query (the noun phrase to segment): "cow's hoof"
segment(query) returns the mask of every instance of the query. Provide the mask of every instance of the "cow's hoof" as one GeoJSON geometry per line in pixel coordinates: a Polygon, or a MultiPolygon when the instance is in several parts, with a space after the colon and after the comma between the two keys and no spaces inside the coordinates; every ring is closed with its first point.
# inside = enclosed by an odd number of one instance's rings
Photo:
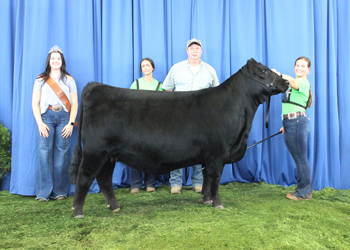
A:
{"type": "Polygon", "coordinates": [[[111,211],[114,213],[117,213],[122,209],[118,208],[111,211]]]}
{"type": "Polygon", "coordinates": [[[214,202],[211,200],[207,200],[209,201],[204,201],[203,204],[206,205],[210,205],[214,202]]]}
{"type": "Polygon", "coordinates": [[[111,205],[107,204],[107,208],[110,208],[110,206],[111,205]]]}
{"type": "Polygon", "coordinates": [[[78,218],[79,219],[84,218],[84,215],[76,215],[78,216],[74,216],[74,218],[78,218]]]}
{"type": "Polygon", "coordinates": [[[74,211],[75,209],[72,205],[71,209],[74,211]]]}
{"type": "Polygon", "coordinates": [[[219,205],[214,207],[216,209],[224,209],[224,206],[223,205],[219,205]]]}

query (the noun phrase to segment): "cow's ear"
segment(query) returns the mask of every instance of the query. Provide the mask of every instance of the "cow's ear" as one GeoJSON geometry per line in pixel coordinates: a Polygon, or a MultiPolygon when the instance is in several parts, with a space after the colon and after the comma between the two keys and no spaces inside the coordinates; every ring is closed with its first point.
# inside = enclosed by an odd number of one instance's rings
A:
{"type": "Polygon", "coordinates": [[[254,71],[252,69],[257,63],[254,58],[251,58],[248,62],[249,67],[251,72],[254,71]]]}
{"type": "Polygon", "coordinates": [[[249,64],[250,63],[253,65],[257,63],[254,58],[252,58],[249,60],[249,64]]]}
{"type": "Polygon", "coordinates": [[[251,59],[247,61],[247,63],[242,69],[247,75],[251,76],[253,71],[253,67],[256,63],[256,62],[252,57],[251,59]]]}

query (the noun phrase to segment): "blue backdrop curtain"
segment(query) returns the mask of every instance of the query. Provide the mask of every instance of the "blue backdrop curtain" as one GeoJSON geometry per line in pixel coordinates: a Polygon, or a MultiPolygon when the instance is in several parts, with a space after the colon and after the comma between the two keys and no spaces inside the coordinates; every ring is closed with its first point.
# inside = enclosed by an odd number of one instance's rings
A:
{"type": "MultiPolygon", "coordinates": [[[[77,84],[79,101],[82,90],[89,81],[97,81],[118,87],[129,88],[134,79],[141,77],[139,65],[141,58],[150,57],[155,63],[154,78],[163,82],[172,65],[187,58],[186,43],[192,36],[200,39],[203,44],[202,60],[213,66],[221,82],[239,70],[251,57],[285,74],[294,76],[293,64],[296,58],[303,55],[311,58],[312,64],[309,76],[315,99],[313,107],[307,111],[310,121],[309,156],[313,177],[313,187],[316,191],[326,187],[350,189],[350,145],[347,130],[350,125],[348,110],[350,87],[348,76],[350,69],[350,32],[350,0],[307,0],[303,1],[281,0],[247,0],[243,1],[219,0],[141,0],[90,1],[80,0],[71,1],[53,0],[49,1],[33,0],[1,0],[0,5],[0,66],[3,78],[0,96],[0,121],[9,129],[12,136],[12,173],[5,178],[2,189],[9,189],[12,194],[35,195],[37,127],[31,108],[31,99],[34,80],[43,70],[48,51],[54,45],[60,46],[64,53],[68,71],[74,78],[77,84]]],[[[281,135],[247,150],[245,157],[239,162],[226,165],[222,175],[221,184],[234,181],[245,182],[261,181],[287,186],[296,184],[296,172],[294,163],[284,144],[283,137],[281,135]]],[[[271,102],[269,129],[264,127],[267,104],[261,105],[256,114],[248,141],[248,146],[279,131],[281,124],[281,96],[273,96],[271,102]]],[[[130,169],[126,166],[117,162],[113,178],[114,187],[127,187],[130,182],[130,169]]],[[[191,170],[187,168],[183,184],[190,185],[191,170]]],[[[98,192],[98,185],[94,182],[90,192],[98,192]]],[[[73,134],[72,151],[76,142],[76,129],[73,134]]],[[[159,181],[167,181],[165,177],[159,181]]]]}

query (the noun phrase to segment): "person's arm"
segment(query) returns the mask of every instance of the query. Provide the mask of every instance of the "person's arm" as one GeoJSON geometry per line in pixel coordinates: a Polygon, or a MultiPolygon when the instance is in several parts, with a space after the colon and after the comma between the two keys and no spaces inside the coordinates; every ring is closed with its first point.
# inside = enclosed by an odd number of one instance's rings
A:
{"type": "Polygon", "coordinates": [[[49,136],[48,131],[50,130],[48,126],[42,121],[41,112],[39,104],[40,103],[41,91],[33,91],[32,100],[32,108],[35,119],[37,123],[40,135],[46,138],[49,136]]]}
{"type": "Polygon", "coordinates": [[[62,133],[62,137],[66,138],[72,135],[72,130],[73,132],[74,125],[71,125],[72,121],[74,124],[77,115],[78,107],[78,97],[76,92],[70,92],[71,102],[71,107],[70,118],[67,125],[63,128],[62,133]]]}
{"type": "Polygon", "coordinates": [[[220,86],[218,85],[220,84],[215,70],[214,72],[214,78],[212,83],[212,87],[220,86]]]}
{"type": "Polygon", "coordinates": [[[288,81],[289,81],[290,85],[290,87],[294,89],[299,90],[299,84],[297,80],[292,77],[288,75],[284,75],[283,73],[283,75],[275,69],[272,69],[272,71],[276,73],[281,76],[282,76],[282,78],[288,81]]]}
{"type": "Polygon", "coordinates": [[[162,85],[162,89],[165,91],[169,92],[173,91],[175,87],[175,83],[173,79],[172,73],[173,71],[173,67],[172,67],[169,72],[164,81],[162,85]]]}
{"type": "Polygon", "coordinates": [[[130,89],[137,89],[136,85],[136,81],[134,81],[130,87],[130,89]]]}
{"type": "Polygon", "coordinates": [[[280,133],[281,131],[283,135],[284,133],[284,127],[281,127],[280,129],[280,133]]]}

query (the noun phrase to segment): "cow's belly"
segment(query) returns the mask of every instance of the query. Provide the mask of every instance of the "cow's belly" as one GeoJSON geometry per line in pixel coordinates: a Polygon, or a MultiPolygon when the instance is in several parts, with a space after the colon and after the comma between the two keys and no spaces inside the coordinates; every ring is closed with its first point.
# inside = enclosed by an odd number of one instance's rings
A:
{"type": "Polygon", "coordinates": [[[173,139],[172,141],[164,140],[164,138],[156,138],[153,140],[146,140],[142,138],[136,141],[134,140],[132,144],[124,143],[120,143],[114,153],[118,160],[133,168],[146,172],[161,173],[166,173],[176,169],[191,166],[197,164],[203,164],[205,151],[208,152],[207,145],[200,145],[194,140],[181,140],[173,139]]]}

